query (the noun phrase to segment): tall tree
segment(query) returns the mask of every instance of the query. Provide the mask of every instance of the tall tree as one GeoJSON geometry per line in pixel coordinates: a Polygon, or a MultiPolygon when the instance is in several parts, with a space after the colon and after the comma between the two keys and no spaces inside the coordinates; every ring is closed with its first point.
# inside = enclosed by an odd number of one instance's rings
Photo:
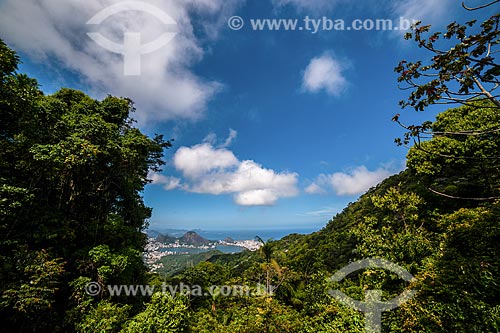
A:
{"type": "Polygon", "coordinates": [[[493,108],[479,107],[483,104],[490,105],[487,101],[478,102],[473,106],[468,105],[446,111],[439,115],[432,125],[432,130],[437,133],[453,133],[459,131],[468,130],[481,132],[481,135],[441,135],[435,134],[431,140],[423,141],[409,150],[407,164],[410,170],[419,176],[420,181],[432,192],[451,199],[459,199],[478,202],[488,200],[493,200],[500,197],[500,140],[500,131],[490,131],[492,124],[500,124],[500,113],[493,108]]]}
{"type": "MultiPolygon", "coordinates": [[[[39,89],[36,80],[16,72],[19,58],[0,40],[0,254],[2,261],[0,268],[1,287],[0,316],[2,322],[13,331],[43,330],[44,324],[48,331],[70,330],[63,326],[63,317],[70,315],[71,320],[77,320],[86,309],[82,304],[93,304],[76,300],[81,290],[75,290],[82,278],[103,283],[127,284],[142,281],[145,269],[141,256],[145,239],[142,232],[152,211],[143,202],[141,193],[148,182],[147,175],[150,170],[160,170],[164,149],[172,145],[160,135],[149,138],[134,127],[129,114],[135,110],[131,100],[109,96],[100,102],[78,91],[65,88],[50,96],[45,96],[39,89]],[[33,277],[36,272],[45,272],[33,286],[33,277]],[[47,306],[25,306],[34,303],[47,306]],[[34,287],[48,292],[39,292],[34,287]]],[[[104,292],[98,298],[109,298],[104,292]]]]}
{"type": "MultiPolygon", "coordinates": [[[[451,150],[439,153],[435,150],[430,151],[422,146],[421,142],[434,137],[442,137],[440,143],[483,141],[493,136],[497,137],[500,132],[500,123],[497,116],[500,112],[500,102],[497,90],[500,85],[500,66],[496,57],[500,43],[500,14],[497,13],[485,19],[479,24],[477,19],[461,24],[453,22],[448,25],[446,32],[430,33],[431,25],[423,25],[419,22],[414,25],[412,32],[406,34],[405,38],[414,40],[419,47],[428,51],[432,57],[426,62],[420,60],[412,62],[402,60],[394,70],[400,74],[398,81],[406,84],[400,88],[411,91],[408,98],[399,102],[402,108],[410,107],[417,111],[425,111],[429,106],[438,104],[451,105],[462,105],[467,108],[455,109],[458,114],[466,110],[470,114],[474,113],[483,120],[479,126],[477,122],[456,122],[450,127],[441,121],[437,125],[427,121],[419,125],[403,125],[398,114],[393,119],[407,130],[403,138],[396,139],[397,144],[406,145],[413,141],[414,147],[428,154],[434,154],[434,158],[440,157],[457,160],[456,164],[474,160],[485,170],[484,164],[498,163],[498,154],[493,151],[486,155],[472,153],[470,148],[451,150]]],[[[493,1],[471,9],[464,4],[464,8],[475,12],[479,15],[499,1],[493,1]]],[[[498,184],[488,183],[491,190],[484,199],[488,201],[498,184]]],[[[434,193],[452,198],[454,195],[435,190],[434,193]]],[[[483,186],[485,173],[477,186],[483,186]]]]}

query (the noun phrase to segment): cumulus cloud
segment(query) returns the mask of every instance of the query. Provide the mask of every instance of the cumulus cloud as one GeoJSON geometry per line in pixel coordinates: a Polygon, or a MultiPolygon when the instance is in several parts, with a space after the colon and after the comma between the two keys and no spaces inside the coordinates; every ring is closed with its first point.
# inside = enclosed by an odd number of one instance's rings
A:
{"type": "Polygon", "coordinates": [[[202,59],[204,52],[200,37],[194,34],[191,18],[194,12],[205,28],[205,39],[216,38],[218,30],[223,26],[223,18],[233,12],[241,0],[203,0],[169,1],[151,0],[144,2],[154,6],[169,16],[178,24],[174,27],[166,26],[151,14],[133,10],[123,12],[108,18],[100,26],[87,25],[87,21],[100,11],[118,2],[114,0],[67,0],[63,1],[7,0],[0,3],[0,30],[4,39],[15,48],[28,54],[36,61],[54,66],[61,66],[79,75],[94,89],[93,94],[99,97],[109,94],[131,97],[136,103],[138,111],[135,116],[141,123],[152,119],[159,121],[171,119],[197,119],[202,115],[208,102],[221,87],[220,83],[208,80],[196,75],[192,70],[192,66],[202,59]],[[165,46],[157,51],[141,56],[141,76],[124,76],[124,60],[122,55],[113,53],[103,48],[87,36],[87,32],[99,32],[108,39],[118,44],[123,44],[125,32],[140,32],[141,40],[144,44],[154,41],[169,29],[173,29],[178,34],[165,46]]]}
{"type": "Polygon", "coordinates": [[[308,92],[316,93],[322,90],[326,91],[329,95],[338,96],[343,92],[344,92],[347,86],[347,81],[342,72],[346,67],[338,60],[328,54],[323,55],[312,59],[304,71],[302,85],[304,90],[308,92]]]}
{"type": "Polygon", "coordinates": [[[309,194],[322,194],[327,192],[319,185],[314,182],[305,188],[305,192],[309,194]]]}
{"type": "Polygon", "coordinates": [[[337,195],[344,196],[355,195],[364,193],[366,191],[394,173],[389,167],[382,167],[372,171],[368,170],[365,166],[359,166],[347,172],[339,172],[327,175],[328,174],[320,174],[314,182],[306,188],[306,192],[310,194],[316,194],[331,188],[337,195]]]}
{"type": "Polygon", "coordinates": [[[392,174],[388,169],[380,168],[374,171],[370,171],[364,166],[360,166],[349,172],[345,173],[341,172],[332,174],[330,177],[330,182],[337,195],[353,195],[360,194],[377,184],[392,174]]]}
{"type": "Polygon", "coordinates": [[[179,178],[166,176],[158,173],[150,172],[148,175],[148,179],[151,180],[152,185],[153,184],[157,184],[162,185],[165,190],[173,190],[177,188],[181,187],[181,181],[179,178]]]}
{"type": "Polygon", "coordinates": [[[203,143],[192,147],[182,147],[178,149],[174,157],[174,164],[176,168],[182,172],[185,177],[192,178],[197,178],[206,174],[219,171],[238,165],[239,161],[232,152],[224,148],[218,149],[214,148],[210,143],[203,143]]]}
{"type": "Polygon", "coordinates": [[[234,196],[234,200],[238,205],[245,206],[260,206],[271,205],[275,203],[279,197],[278,194],[271,190],[267,189],[260,189],[254,190],[246,191],[238,193],[234,196]]]}
{"type": "MultiPolygon", "coordinates": [[[[184,183],[182,189],[190,192],[215,195],[232,194],[236,204],[243,206],[253,206],[274,205],[280,198],[297,196],[299,192],[297,187],[298,173],[280,172],[265,168],[260,164],[252,160],[238,160],[233,152],[224,147],[214,147],[211,143],[206,142],[190,147],[180,147],[174,155],[174,166],[184,176],[184,183]]],[[[231,132],[229,138],[235,137],[236,133],[231,132]]]]}

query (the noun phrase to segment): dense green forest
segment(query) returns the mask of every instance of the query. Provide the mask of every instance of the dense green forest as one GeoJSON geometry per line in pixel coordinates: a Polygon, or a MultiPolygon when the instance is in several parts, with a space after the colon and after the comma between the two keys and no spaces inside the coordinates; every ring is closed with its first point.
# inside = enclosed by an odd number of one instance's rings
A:
{"type": "MultiPolygon", "coordinates": [[[[462,105],[439,114],[434,122],[407,126],[408,134],[399,143],[414,143],[407,156],[407,169],[371,189],[329,221],[323,229],[309,235],[290,235],[278,241],[268,240],[257,253],[247,251],[232,255],[218,254],[167,279],[148,272],[141,258],[146,239],[143,233],[152,210],[144,205],[141,195],[149,170],[159,170],[164,152],[172,144],[159,135],[148,139],[132,122],[133,102],[125,98],[108,97],[99,102],[78,91],[64,88],[52,95],[43,95],[35,80],[17,72],[18,56],[0,41],[0,259],[0,318],[5,332],[365,332],[364,314],[340,303],[327,292],[337,288],[356,300],[363,300],[366,290],[381,289],[384,300],[391,299],[409,289],[417,291],[412,299],[382,316],[382,332],[500,332],[500,156],[500,109],[495,98],[475,96],[462,105]],[[329,279],[335,272],[350,263],[363,258],[385,258],[403,267],[415,277],[409,284],[393,273],[382,269],[364,269],[336,283],[329,279]],[[151,295],[138,296],[112,295],[106,285],[147,285],[158,287],[151,295]],[[159,290],[165,285],[201,286],[203,294],[185,289],[175,295],[159,290]],[[246,294],[223,295],[223,286],[245,286],[246,294]],[[89,292],[89,282],[96,283],[97,293],[89,292]]],[[[423,109],[445,95],[445,74],[440,81],[418,86],[405,105],[423,109]]],[[[395,70],[401,73],[403,81],[418,74],[419,69],[456,70],[445,65],[451,62],[460,70],[455,52],[432,59],[440,64],[427,66],[404,62],[395,70]]],[[[488,58],[479,70],[489,71],[482,78],[492,82],[499,77],[498,65],[487,67],[493,61],[488,58]]],[[[498,32],[494,26],[481,35],[498,41],[498,32]]],[[[407,37],[422,41],[421,34],[429,28],[416,27],[416,34],[407,37]]],[[[422,44],[430,49],[437,36],[422,44]]],[[[461,29],[451,26],[451,34],[462,34],[461,29]]],[[[463,82],[467,89],[469,77],[465,76],[463,82]]]]}

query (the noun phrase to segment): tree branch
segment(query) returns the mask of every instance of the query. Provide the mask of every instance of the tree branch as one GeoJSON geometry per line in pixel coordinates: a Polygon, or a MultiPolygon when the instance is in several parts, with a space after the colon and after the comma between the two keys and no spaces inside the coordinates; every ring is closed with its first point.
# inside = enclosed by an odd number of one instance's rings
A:
{"type": "Polygon", "coordinates": [[[494,4],[498,2],[500,2],[500,0],[496,0],[487,4],[475,7],[470,7],[466,6],[464,0],[462,3],[462,7],[467,10],[472,11],[480,9],[485,8],[494,4]]]}
{"type": "Polygon", "coordinates": [[[429,187],[427,189],[433,193],[437,195],[452,199],[466,200],[479,201],[491,201],[500,199],[500,197],[483,197],[485,198],[479,197],[473,197],[469,198],[465,197],[459,197],[446,194],[435,190],[429,187]]]}

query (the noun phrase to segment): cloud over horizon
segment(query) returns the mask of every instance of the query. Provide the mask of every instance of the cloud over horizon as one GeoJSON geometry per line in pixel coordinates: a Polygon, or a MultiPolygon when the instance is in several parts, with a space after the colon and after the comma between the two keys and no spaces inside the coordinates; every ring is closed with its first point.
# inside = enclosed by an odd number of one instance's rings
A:
{"type": "Polygon", "coordinates": [[[188,192],[217,195],[228,194],[233,195],[233,199],[236,204],[242,206],[266,206],[275,205],[280,198],[292,197],[300,194],[297,186],[298,180],[298,173],[280,172],[265,168],[260,164],[252,160],[240,160],[226,147],[237,135],[236,131],[231,130],[229,135],[222,145],[217,147],[213,146],[214,138],[210,136],[210,142],[205,142],[189,147],[180,147],[174,155],[173,162],[174,166],[183,175],[183,182],[181,186],[177,178],[172,179],[162,175],[149,176],[155,179],[157,184],[163,184],[166,190],[180,188],[188,192]]]}
{"type": "Polygon", "coordinates": [[[345,172],[338,172],[331,174],[320,174],[314,182],[312,183],[305,189],[306,193],[313,194],[317,194],[326,193],[327,189],[333,190],[338,196],[349,196],[361,194],[365,192],[372,187],[376,185],[391,175],[395,173],[392,169],[385,167],[381,167],[373,171],[368,170],[365,166],[360,166],[345,172]]]}

